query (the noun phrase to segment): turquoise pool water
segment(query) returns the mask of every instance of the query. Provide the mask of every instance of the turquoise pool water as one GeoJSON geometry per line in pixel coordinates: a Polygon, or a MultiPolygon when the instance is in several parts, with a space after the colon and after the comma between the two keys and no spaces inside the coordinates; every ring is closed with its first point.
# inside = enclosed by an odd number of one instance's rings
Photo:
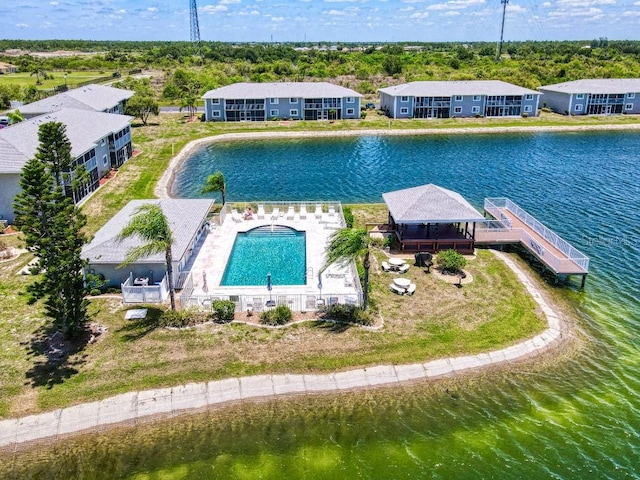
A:
{"type": "MultiPolygon", "coordinates": [[[[297,398],[255,405],[245,404],[199,416],[181,417],[146,428],[92,435],[23,456],[19,452],[0,466],[5,478],[178,479],[339,479],[356,478],[379,479],[640,479],[640,275],[640,133],[600,133],[483,135],[394,138],[374,137],[218,144],[203,151],[186,165],[181,177],[206,178],[193,172],[223,170],[231,199],[322,199],[381,202],[381,192],[432,182],[457,191],[479,207],[486,196],[508,196],[591,257],[591,271],[584,291],[563,287],[556,289],[578,316],[576,350],[540,360],[535,366],[514,364],[498,372],[483,373],[464,379],[331,396],[297,398]]],[[[182,191],[184,196],[196,196],[200,187],[182,191]]],[[[295,341],[295,329],[282,332],[295,341]]],[[[212,365],[212,372],[225,366],[212,365]]]]}
{"type": "Polygon", "coordinates": [[[273,286],[294,285],[306,285],[306,233],[290,228],[276,225],[259,227],[246,232],[242,232],[237,234],[226,268],[221,281],[222,286],[267,286],[267,275],[271,273],[271,281],[273,286]]]}

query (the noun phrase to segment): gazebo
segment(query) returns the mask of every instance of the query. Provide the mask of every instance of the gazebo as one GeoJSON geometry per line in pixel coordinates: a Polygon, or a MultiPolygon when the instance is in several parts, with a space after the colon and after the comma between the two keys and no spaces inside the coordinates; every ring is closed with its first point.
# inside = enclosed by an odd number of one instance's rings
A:
{"type": "Polygon", "coordinates": [[[475,223],[485,221],[485,217],[459,194],[433,184],[420,186],[386,193],[382,195],[389,211],[389,223],[394,236],[394,241],[402,251],[422,251],[436,253],[442,250],[453,249],[463,254],[473,254],[475,237],[475,223]]]}

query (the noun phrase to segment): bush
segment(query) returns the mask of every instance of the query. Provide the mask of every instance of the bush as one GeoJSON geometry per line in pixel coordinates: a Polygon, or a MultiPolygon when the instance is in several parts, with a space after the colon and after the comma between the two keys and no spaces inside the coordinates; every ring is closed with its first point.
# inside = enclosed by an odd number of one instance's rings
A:
{"type": "Polygon", "coordinates": [[[342,210],[343,210],[343,215],[345,220],[346,226],[346,228],[353,228],[354,220],[354,216],[350,207],[346,206],[344,206],[342,210]]]}
{"type": "Polygon", "coordinates": [[[373,324],[373,319],[369,313],[354,305],[338,304],[332,304],[328,309],[325,315],[326,318],[338,321],[350,322],[362,325],[369,325],[373,324]]]}
{"type": "Polygon", "coordinates": [[[291,310],[288,306],[284,305],[279,305],[271,310],[266,310],[261,313],[261,317],[260,319],[261,323],[268,325],[284,325],[288,323],[293,319],[293,315],[291,310]]]}
{"type": "Polygon", "coordinates": [[[188,310],[177,311],[171,310],[166,310],[162,315],[160,319],[160,326],[167,327],[174,327],[179,328],[188,326],[192,322],[193,318],[192,311],[188,310]]]}
{"type": "Polygon", "coordinates": [[[442,272],[455,273],[459,272],[466,264],[466,259],[459,253],[452,249],[450,249],[439,253],[437,259],[437,264],[442,272]]]}
{"type": "Polygon", "coordinates": [[[228,300],[217,300],[212,302],[212,308],[214,317],[217,321],[222,322],[228,322],[234,320],[235,304],[228,300]]]}

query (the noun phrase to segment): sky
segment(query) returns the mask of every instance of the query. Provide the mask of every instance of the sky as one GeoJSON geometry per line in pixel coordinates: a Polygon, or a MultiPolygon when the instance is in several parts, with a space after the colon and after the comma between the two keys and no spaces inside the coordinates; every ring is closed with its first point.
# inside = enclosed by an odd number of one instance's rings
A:
{"type": "MultiPolygon", "coordinates": [[[[235,42],[371,42],[416,41],[426,42],[455,41],[495,41],[499,39],[502,14],[501,0],[197,0],[201,40],[235,42]]],[[[9,39],[161,40],[190,40],[189,0],[4,0],[0,9],[0,38],[9,39]]],[[[597,38],[640,40],[640,0],[508,0],[504,37],[506,41],[537,40],[589,40],[597,38]]]]}

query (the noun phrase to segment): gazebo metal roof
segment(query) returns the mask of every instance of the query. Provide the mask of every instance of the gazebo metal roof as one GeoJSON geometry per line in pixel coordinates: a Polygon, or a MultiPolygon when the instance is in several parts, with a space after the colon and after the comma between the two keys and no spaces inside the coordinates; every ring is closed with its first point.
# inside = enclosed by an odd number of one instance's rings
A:
{"type": "Polygon", "coordinates": [[[425,185],[386,193],[382,195],[391,215],[397,224],[453,223],[480,222],[486,219],[477,210],[459,194],[433,184],[425,185]]]}

